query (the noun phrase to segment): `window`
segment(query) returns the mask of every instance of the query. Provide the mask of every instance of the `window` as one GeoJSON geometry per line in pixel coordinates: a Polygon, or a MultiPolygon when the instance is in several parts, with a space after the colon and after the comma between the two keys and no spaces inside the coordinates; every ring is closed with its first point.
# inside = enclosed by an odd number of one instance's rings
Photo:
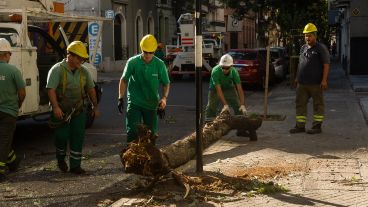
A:
{"type": "Polygon", "coordinates": [[[0,38],[4,38],[7,39],[12,47],[18,46],[20,42],[19,36],[16,30],[12,28],[0,28],[0,38]]]}
{"type": "Polygon", "coordinates": [[[237,52],[233,51],[235,52],[229,52],[228,54],[232,56],[234,58],[232,59],[239,60],[256,60],[256,52],[237,52]]]}

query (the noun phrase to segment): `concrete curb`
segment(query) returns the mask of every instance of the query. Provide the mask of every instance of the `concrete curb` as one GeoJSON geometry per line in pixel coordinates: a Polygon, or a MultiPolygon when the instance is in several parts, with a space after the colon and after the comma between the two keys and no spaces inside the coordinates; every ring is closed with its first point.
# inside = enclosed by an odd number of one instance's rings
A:
{"type": "Polygon", "coordinates": [[[367,124],[368,124],[368,97],[362,97],[361,99],[360,97],[359,103],[360,101],[361,110],[362,108],[363,115],[365,119],[367,124]]]}
{"type": "Polygon", "coordinates": [[[350,75],[349,78],[350,83],[354,92],[368,92],[368,75],[350,75]]]}

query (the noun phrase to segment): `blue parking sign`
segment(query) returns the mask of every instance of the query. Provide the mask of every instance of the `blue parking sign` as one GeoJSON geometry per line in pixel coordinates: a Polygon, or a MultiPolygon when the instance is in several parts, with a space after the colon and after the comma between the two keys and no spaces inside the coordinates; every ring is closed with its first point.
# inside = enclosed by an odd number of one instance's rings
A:
{"type": "Polygon", "coordinates": [[[97,36],[97,35],[99,31],[99,24],[97,23],[93,23],[89,25],[88,30],[89,34],[93,36],[97,36]]]}
{"type": "MultiPolygon", "coordinates": [[[[95,65],[99,65],[102,61],[102,57],[100,53],[97,52],[96,55],[95,60],[93,64],[95,65]]],[[[92,62],[92,55],[90,55],[90,62],[92,62]]]]}
{"type": "Polygon", "coordinates": [[[112,10],[106,10],[105,13],[105,18],[114,19],[114,11],[112,10]]]}

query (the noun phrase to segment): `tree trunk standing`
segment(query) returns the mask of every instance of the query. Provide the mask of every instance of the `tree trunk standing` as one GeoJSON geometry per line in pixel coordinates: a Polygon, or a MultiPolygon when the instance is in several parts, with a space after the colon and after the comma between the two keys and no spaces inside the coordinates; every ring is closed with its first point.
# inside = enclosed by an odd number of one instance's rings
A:
{"type": "MultiPolygon", "coordinates": [[[[138,129],[139,130],[137,143],[132,143],[125,149],[123,149],[120,155],[125,172],[155,177],[167,174],[170,170],[180,166],[191,160],[195,156],[196,148],[196,134],[194,133],[165,147],[160,150],[155,147],[152,141],[155,139],[147,128],[143,126],[138,129]]],[[[227,134],[230,130],[234,129],[247,132],[248,136],[256,135],[255,131],[262,125],[262,118],[259,116],[251,116],[247,117],[243,116],[231,116],[229,112],[224,112],[215,119],[213,123],[205,125],[203,129],[203,136],[202,149],[206,148],[211,144],[218,140],[223,136],[227,134]]]]}

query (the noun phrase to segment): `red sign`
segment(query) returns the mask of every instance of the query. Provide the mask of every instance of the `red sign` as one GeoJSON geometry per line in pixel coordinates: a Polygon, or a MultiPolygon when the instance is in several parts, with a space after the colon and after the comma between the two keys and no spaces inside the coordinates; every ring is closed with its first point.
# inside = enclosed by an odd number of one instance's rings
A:
{"type": "Polygon", "coordinates": [[[181,38],[181,44],[184,45],[193,45],[194,43],[194,39],[192,38],[181,38]]]}

